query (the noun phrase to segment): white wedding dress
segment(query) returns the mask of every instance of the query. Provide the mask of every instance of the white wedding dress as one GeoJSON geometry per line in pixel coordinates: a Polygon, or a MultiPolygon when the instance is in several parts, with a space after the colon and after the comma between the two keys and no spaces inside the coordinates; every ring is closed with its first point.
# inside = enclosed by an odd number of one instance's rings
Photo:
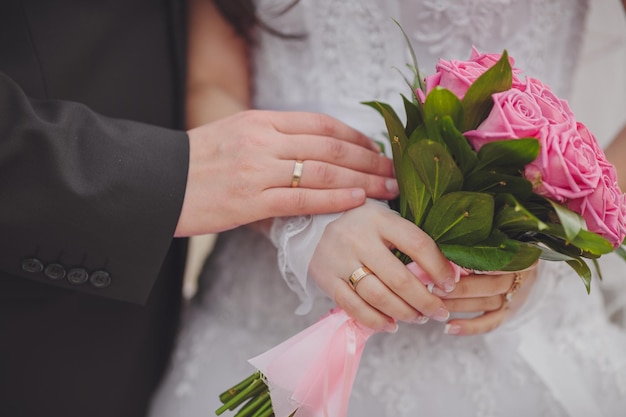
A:
{"type": "MultiPolygon", "coordinates": [[[[398,19],[411,38],[423,73],[432,73],[438,57],[466,59],[473,44],[482,52],[501,52],[506,47],[524,73],[542,79],[562,97],[567,96],[583,32],[587,3],[583,0],[302,0],[285,15],[275,13],[285,1],[259,1],[258,6],[266,23],[284,32],[305,34],[301,40],[286,40],[261,32],[253,54],[255,108],[312,110],[328,113],[379,139],[385,127],[379,115],[359,102],[374,99],[386,101],[401,110],[400,93],[407,93],[406,83],[393,67],[404,69],[409,58],[404,39],[391,17],[398,19]]],[[[626,415],[626,334],[608,322],[596,280],[588,297],[578,277],[566,267],[542,263],[538,281],[527,304],[517,316],[489,335],[469,337],[443,335],[443,324],[432,321],[423,326],[402,324],[397,334],[376,334],[367,342],[352,394],[349,415],[355,417],[477,416],[554,416],[617,417],[626,415]]],[[[178,347],[170,370],[154,400],[151,417],[212,416],[222,391],[254,371],[246,361],[281,342],[318,320],[333,304],[328,300],[317,300],[308,315],[293,315],[307,294],[287,273],[290,287],[299,293],[300,298],[285,285],[277,265],[277,249],[263,236],[244,227],[220,235],[215,249],[203,271],[199,295],[187,306],[178,347]]],[[[310,223],[309,217],[291,219],[279,244],[281,265],[288,251],[289,238],[310,223]]]]}

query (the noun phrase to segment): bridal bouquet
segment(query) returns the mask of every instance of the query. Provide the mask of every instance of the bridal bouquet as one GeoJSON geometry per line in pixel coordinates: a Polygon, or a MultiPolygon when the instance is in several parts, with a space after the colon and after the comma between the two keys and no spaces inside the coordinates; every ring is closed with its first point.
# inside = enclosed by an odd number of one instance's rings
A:
{"type": "Polygon", "coordinates": [[[514,271],[526,268],[539,259],[567,262],[581,277],[589,292],[591,271],[584,259],[589,259],[597,266],[596,259],[620,246],[626,234],[626,201],[618,186],[615,168],[609,163],[593,135],[574,116],[568,105],[539,80],[529,77],[522,81],[506,51],[501,55],[481,54],[473,48],[469,61],[439,61],[436,73],[421,81],[419,76],[413,100],[404,99],[407,123],[403,124],[390,105],[378,102],[366,103],[379,111],[385,119],[393,151],[394,164],[400,187],[399,210],[402,216],[411,220],[431,236],[449,260],[464,268],[482,271],[514,271]]]}
{"type": "MultiPolygon", "coordinates": [[[[421,80],[413,51],[415,83],[408,81],[412,88],[411,99],[404,97],[405,124],[388,103],[366,102],[384,117],[391,144],[396,174],[400,187],[400,197],[396,207],[402,216],[414,222],[432,237],[445,255],[455,266],[478,271],[512,271],[525,269],[540,259],[566,262],[579,274],[589,292],[591,271],[585,260],[589,260],[597,266],[596,258],[620,248],[626,234],[626,196],[618,189],[615,169],[608,161],[592,134],[574,116],[566,102],[560,99],[541,81],[528,77],[521,79],[506,51],[501,54],[482,54],[473,49],[468,61],[439,61],[435,73],[421,80]]],[[[336,309],[314,325],[271,350],[249,361],[259,372],[220,396],[224,404],[217,414],[246,403],[235,415],[240,417],[345,416],[351,389],[364,345],[373,331],[361,327],[341,309],[336,309]]],[[[406,264],[412,261],[399,252],[406,264]]]]}

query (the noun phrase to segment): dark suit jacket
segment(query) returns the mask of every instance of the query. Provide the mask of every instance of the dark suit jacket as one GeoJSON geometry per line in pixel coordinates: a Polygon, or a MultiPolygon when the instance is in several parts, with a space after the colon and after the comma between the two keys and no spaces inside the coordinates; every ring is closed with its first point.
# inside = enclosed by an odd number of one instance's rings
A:
{"type": "Polygon", "coordinates": [[[188,165],[188,139],[182,128],[184,56],[184,12],[180,2],[172,0],[0,0],[0,417],[141,416],[166,363],[178,320],[185,241],[172,239],[183,199],[188,165]]]}

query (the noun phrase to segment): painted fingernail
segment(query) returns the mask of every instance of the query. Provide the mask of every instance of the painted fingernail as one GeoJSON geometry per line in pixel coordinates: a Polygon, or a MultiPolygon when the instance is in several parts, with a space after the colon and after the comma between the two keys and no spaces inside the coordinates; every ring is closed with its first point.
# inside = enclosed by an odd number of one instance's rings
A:
{"type": "Polygon", "coordinates": [[[420,325],[427,323],[429,320],[429,318],[425,316],[420,314],[414,319],[413,319],[412,323],[420,325]]]}
{"type": "Polygon", "coordinates": [[[446,334],[453,335],[460,334],[461,330],[461,326],[460,326],[456,324],[451,324],[449,323],[445,325],[444,329],[444,333],[446,334]]]}
{"type": "Polygon", "coordinates": [[[446,321],[448,320],[450,316],[450,312],[443,307],[440,307],[431,318],[438,321],[446,321]]]}
{"type": "Polygon", "coordinates": [[[386,189],[391,193],[395,194],[399,192],[399,188],[397,180],[393,179],[387,179],[385,183],[386,189]]]}
{"type": "Polygon", "coordinates": [[[389,333],[395,333],[398,331],[399,327],[397,323],[395,322],[390,322],[385,326],[384,330],[389,333]]]}
{"type": "Polygon", "coordinates": [[[432,294],[434,290],[435,286],[434,282],[427,285],[427,287],[428,291],[432,294]]]}

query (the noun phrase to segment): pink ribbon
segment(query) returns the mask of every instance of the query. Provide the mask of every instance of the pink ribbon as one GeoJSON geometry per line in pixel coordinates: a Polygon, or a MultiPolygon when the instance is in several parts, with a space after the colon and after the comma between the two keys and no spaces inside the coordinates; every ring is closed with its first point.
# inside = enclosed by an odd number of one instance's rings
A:
{"type": "Polygon", "coordinates": [[[335,308],[313,325],[277,346],[248,361],[263,374],[269,387],[275,417],[287,417],[297,410],[295,417],[346,417],[350,395],[365,343],[375,331],[359,325],[340,308],[335,308]]]}

